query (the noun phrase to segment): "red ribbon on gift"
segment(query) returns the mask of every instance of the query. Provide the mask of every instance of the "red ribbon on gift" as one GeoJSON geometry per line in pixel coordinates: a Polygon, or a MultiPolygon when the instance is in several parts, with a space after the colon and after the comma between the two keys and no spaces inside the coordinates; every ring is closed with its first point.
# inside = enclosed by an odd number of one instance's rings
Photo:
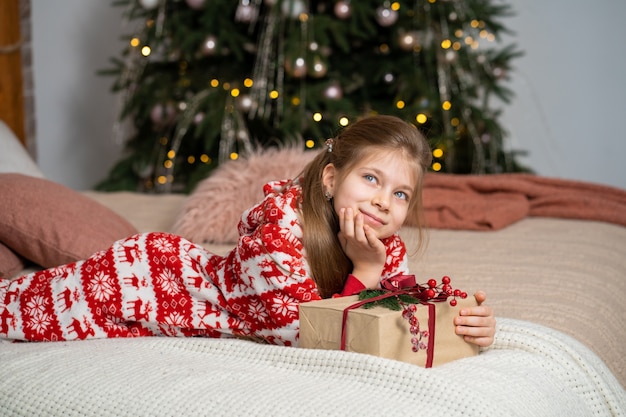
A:
{"type": "MultiPolygon", "coordinates": [[[[428,302],[428,298],[425,293],[424,287],[417,285],[414,275],[398,275],[393,277],[387,278],[381,281],[381,287],[388,292],[374,297],[359,301],[347,307],[343,310],[342,323],[342,329],[340,349],[345,351],[346,347],[346,333],[347,320],[349,311],[360,307],[366,304],[402,294],[410,295],[420,300],[420,303],[428,307],[429,311],[428,320],[428,332],[427,359],[425,365],[426,369],[432,367],[434,356],[435,332],[435,317],[436,313],[435,306],[432,302],[428,302]]],[[[429,301],[437,302],[445,301],[445,298],[435,298],[429,301]]]]}

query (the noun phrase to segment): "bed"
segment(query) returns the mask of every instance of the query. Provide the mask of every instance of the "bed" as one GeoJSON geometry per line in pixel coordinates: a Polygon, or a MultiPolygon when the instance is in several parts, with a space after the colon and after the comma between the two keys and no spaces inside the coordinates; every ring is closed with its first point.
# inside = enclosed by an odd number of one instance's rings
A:
{"type": "MultiPolygon", "coordinates": [[[[481,204],[487,197],[492,217],[471,218],[473,226],[446,228],[437,222],[460,220],[451,204],[444,210],[431,204],[427,208],[436,210],[426,252],[411,259],[411,271],[421,278],[452,276],[456,286],[469,292],[483,288],[497,315],[496,342],[480,354],[429,369],[401,362],[358,353],[273,346],[245,340],[193,338],[146,338],[44,343],[15,343],[0,341],[0,416],[109,415],[113,416],[224,415],[314,415],[539,416],[626,415],[625,303],[626,287],[626,231],[621,190],[610,190],[618,196],[607,201],[593,197],[587,207],[602,206],[596,210],[580,211],[580,207],[572,207],[560,218],[544,202],[519,210],[505,205],[513,199],[508,193],[521,187],[518,182],[508,189],[499,183],[495,192],[483,193],[479,202],[463,209],[485,214],[481,204]],[[498,210],[500,200],[506,209],[498,210]]],[[[182,230],[181,217],[191,218],[190,206],[194,195],[151,195],[128,192],[105,193],[85,190],[77,195],[113,211],[140,232],[182,230]]],[[[206,240],[201,243],[216,253],[223,253],[233,246],[225,239],[206,240]]],[[[580,183],[570,194],[608,191],[603,187],[581,190],[580,183]]],[[[25,165],[3,169],[0,159],[0,172],[22,171],[25,165]]],[[[409,241],[413,226],[409,224],[402,231],[409,241]]],[[[28,264],[16,276],[39,267],[28,264]]],[[[435,181],[425,197],[442,186],[435,181]]],[[[31,164],[27,175],[41,176],[31,164]]],[[[219,202],[212,201],[205,208],[215,210],[219,202]]]]}

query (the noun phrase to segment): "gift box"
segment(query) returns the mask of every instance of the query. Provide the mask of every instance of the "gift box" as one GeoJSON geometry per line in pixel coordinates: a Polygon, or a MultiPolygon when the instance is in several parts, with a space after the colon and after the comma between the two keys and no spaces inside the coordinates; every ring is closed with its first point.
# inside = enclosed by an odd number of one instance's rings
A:
{"type": "Polygon", "coordinates": [[[341,350],[343,333],[344,350],[375,355],[381,357],[403,361],[425,367],[435,366],[458,359],[478,354],[478,346],[465,342],[461,336],[455,334],[453,320],[461,308],[475,306],[477,301],[472,297],[457,300],[455,307],[446,301],[419,303],[415,305],[413,314],[419,324],[419,331],[417,335],[411,333],[411,325],[404,312],[378,306],[369,308],[352,308],[360,303],[357,295],[320,300],[301,304],[299,309],[300,319],[299,346],[305,348],[341,350]]]}

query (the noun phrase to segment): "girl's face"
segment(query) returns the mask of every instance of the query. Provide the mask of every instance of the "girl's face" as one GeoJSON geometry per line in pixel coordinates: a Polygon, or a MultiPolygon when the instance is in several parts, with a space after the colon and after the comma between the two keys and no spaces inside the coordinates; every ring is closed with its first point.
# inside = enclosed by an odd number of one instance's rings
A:
{"type": "Polygon", "coordinates": [[[415,162],[408,161],[401,151],[389,150],[380,150],[372,152],[370,156],[359,162],[347,173],[339,173],[332,163],[325,167],[323,174],[323,182],[326,189],[333,197],[334,209],[338,216],[340,208],[352,208],[355,215],[360,212],[363,216],[364,223],[370,226],[376,232],[379,239],[386,238],[398,231],[405,221],[417,182],[415,162]]]}

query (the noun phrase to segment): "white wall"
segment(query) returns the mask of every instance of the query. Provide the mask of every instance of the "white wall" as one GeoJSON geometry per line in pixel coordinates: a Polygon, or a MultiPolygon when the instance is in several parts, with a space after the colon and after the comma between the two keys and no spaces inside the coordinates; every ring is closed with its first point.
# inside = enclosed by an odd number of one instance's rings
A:
{"type": "Polygon", "coordinates": [[[114,162],[121,154],[122,146],[113,140],[113,126],[117,116],[117,98],[109,91],[114,77],[97,76],[96,71],[109,67],[109,57],[118,56],[124,45],[118,40],[122,30],[121,7],[112,7],[110,1],[96,0],[31,0],[35,99],[37,156],[38,163],[46,177],[75,189],[88,189],[105,177],[114,162]]]}
{"type": "Polygon", "coordinates": [[[517,94],[512,104],[506,108],[503,121],[510,134],[512,146],[517,149],[527,149],[530,157],[521,159],[539,174],[600,183],[626,188],[626,131],[623,126],[626,119],[626,56],[623,41],[626,37],[626,27],[622,21],[626,13],[626,2],[622,0],[511,0],[517,14],[506,25],[516,32],[514,39],[525,52],[525,56],[515,61],[516,70],[512,75],[512,85],[517,94]]]}
{"type": "MultiPolygon", "coordinates": [[[[541,175],[594,182],[626,188],[626,135],[624,131],[626,84],[621,78],[626,72],[626,58],[622,44],[626,30],[621,21],[626,14],[626,2],[619,0],[510,0],[518,15],[503,22],[516,32],[515,40],[527,54],[516,61],[511,86],[518,92],[513,103],[505,110],[503,122],[509,133],[512,148],[527,150],[530,156],[521,160],[541,175]]],[[[94,72],[108,66],[109,57],[118,55],[122,48],[118,34],[131,29],[122,27],[121,9],[101,0],[32,0],[34,78],[37,125],[38,163],[47,177],[76,189],[88,189],[105,176],[121,153],[121,146],[113,141],[112,127],[117,115],[117,100],[109,91],[112,78],[97,76],[94,72]]]]}

